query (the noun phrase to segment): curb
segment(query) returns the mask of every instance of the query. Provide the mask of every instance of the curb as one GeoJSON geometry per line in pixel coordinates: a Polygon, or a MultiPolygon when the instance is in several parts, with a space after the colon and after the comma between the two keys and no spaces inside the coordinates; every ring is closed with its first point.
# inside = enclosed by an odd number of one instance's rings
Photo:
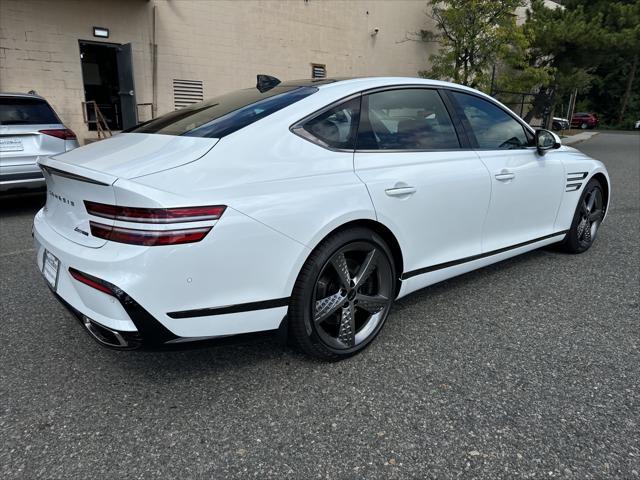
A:
{"type": "Polygon", "coordinates": [[[562,139],[562,144],[570,146],[590,139],[595,136],[599,134],[599,132],[584,132],[562,139]]]}

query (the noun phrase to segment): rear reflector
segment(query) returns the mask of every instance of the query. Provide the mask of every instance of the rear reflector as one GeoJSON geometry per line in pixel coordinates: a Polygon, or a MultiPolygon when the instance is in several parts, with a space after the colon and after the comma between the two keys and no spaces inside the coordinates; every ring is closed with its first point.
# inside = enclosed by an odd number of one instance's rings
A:
{"type": "Polygon", "coordinates": [[[79,271],[73,268],[69,268],[69,272],[72,277],[78,281],[93,288],[102,292],[110,295],[115,296],[115,292],[109,287],[107,283],[102,280],[98,278],[85,273],[79,271]]]}
{"type": "Polygon", "coordinates": [[[50,129],[40,130],[39,133],[40,133],[58,138],[65,140],[76,140],[76,134],[70,129],[65,128],[63,129],[50,129]]]}
{"type": "Polygon", "coordinates": [[[218,220],[225,210],[227,206],[206,206],[171,208],[146,208],[117,206],[88,201],[84,201],[87,212],[92,215],[108,219],[141,223],[177,223],[218,220]]]}
{"type": "Polygon", "coordinates": [[[173,245],[198,242],[206,236],[212,227],[210,226],[195,228],[171,230],[147,230],[133,229],[106,225],[90,221],[90,227],[92,235],[99,238],[116,242],[130,244],[147,246],[166,245],[173,245]]]}

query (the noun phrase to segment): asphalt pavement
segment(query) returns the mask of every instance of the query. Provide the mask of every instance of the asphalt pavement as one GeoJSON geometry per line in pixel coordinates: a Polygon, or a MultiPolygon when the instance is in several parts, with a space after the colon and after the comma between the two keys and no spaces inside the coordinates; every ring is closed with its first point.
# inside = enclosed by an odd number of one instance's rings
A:
{"type": "Polygon", "coordinates": [[[640,134],[602,133],[576,147],[606,163],[612,178],[613,204],[593,248],[581,255],[568,255],[544,249],[435,285],[398,302],[378,339],[364,353],[342,363],[322,364],[281,346],[274,335],[260,335],[223,344],[173,351],[118,352],[104,349],[91,340],[51,295],[34,264],[30,230],[32,217],[43,202],[43,195],[0,199],[0,478],[97,479],[127,478],[392,479],[505,478],[640,479],[640,134]]]}

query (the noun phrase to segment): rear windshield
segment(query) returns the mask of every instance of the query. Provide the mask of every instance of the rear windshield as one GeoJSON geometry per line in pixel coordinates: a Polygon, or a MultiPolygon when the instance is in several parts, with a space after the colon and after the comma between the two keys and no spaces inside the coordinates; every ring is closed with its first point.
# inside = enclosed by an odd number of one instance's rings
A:
{"type": "Polygon", "coordinates": [[[13,97],[0,97],[0,125],[19,125],[42,124],[56,124],[61,122],[50,106],[44,100],[35,98],[13,97]]]}
{"type": "Polygon", "coordinates": [[[276,87],[262,93],[255,88],[240,90],[215,98],[201,102],[157,118],[126,131],[133,133],[151,133],[199,137],[220,138],[242,128],[298,101],[317,91],[316,87],[285,86],[287,87],[276,87]]]}

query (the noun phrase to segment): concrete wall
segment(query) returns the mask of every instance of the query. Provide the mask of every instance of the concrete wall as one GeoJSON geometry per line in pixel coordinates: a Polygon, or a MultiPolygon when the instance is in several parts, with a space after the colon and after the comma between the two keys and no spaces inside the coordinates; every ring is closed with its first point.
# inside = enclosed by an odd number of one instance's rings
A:
{"type": "Polygon", "coordinates": [[[252,1],[222,1],[178,2],[170,0],[158,0],[157,5],[157,20],[159,112],[173,109],[171,88],[173,78],[203,80],[205,96],[211,96],[240,87],[253,86],[257,72],[270,74],[282,79],[310,78],[312,63],[326,64],[328,76],[401,75],[416,76],[419,70],[424,69],[428,56],[425,44],[405,40],[408,33],[424,28],[426,5],[425,1],[330,1],[326,0],[252,1]],[[379,33],[372,37],[370,32],[379,27],[379,33]]]}
{"type": "Polygon", "coordinates": [[[61,0],[57,1],[13,0],[0,0],[0,91],[26,92],[32,90],[48,99],[63,121],[81,137],[86,137],[87,131],[83,122],[81,105],[84,95],[78,40],[100,40],[93,37],[93,25],[110,28],[109,42],[133,44],[134,73],[138,102],[151,101],[151,78],[152,71],[150,50],[151,36],[152,3],[142,0],[61,0]]]}
{"type": "Polygon", "coordinates": [[[65,123],[83,139],[89,135],[82,121],[81,103],[84,99],[78,40],[94,40],[92,26],[110,28],[109,43],[132,43],[137,103],[153,102],[153,27],[155,15],[157,54],[157,113],[161,114],[174,109],[172,83],[174,79],[203,80],[205,98],[231,90],[254,85],[256,73],[267,73],[283,79],[307,78],[311,77],[311,63],[325,64],[328,76],[400,75],[414,76],[426,66],[430,51],[425,44],[406,40],[407,36],[427,26],[426,3],[422,0],[239,0],[233,1],[213,0],[0,0],[0,91],[27,91],[33,89],[50,101],[65,123]],[[371,36],[373,28],[379,28],[379,34],[371,36]]]}

